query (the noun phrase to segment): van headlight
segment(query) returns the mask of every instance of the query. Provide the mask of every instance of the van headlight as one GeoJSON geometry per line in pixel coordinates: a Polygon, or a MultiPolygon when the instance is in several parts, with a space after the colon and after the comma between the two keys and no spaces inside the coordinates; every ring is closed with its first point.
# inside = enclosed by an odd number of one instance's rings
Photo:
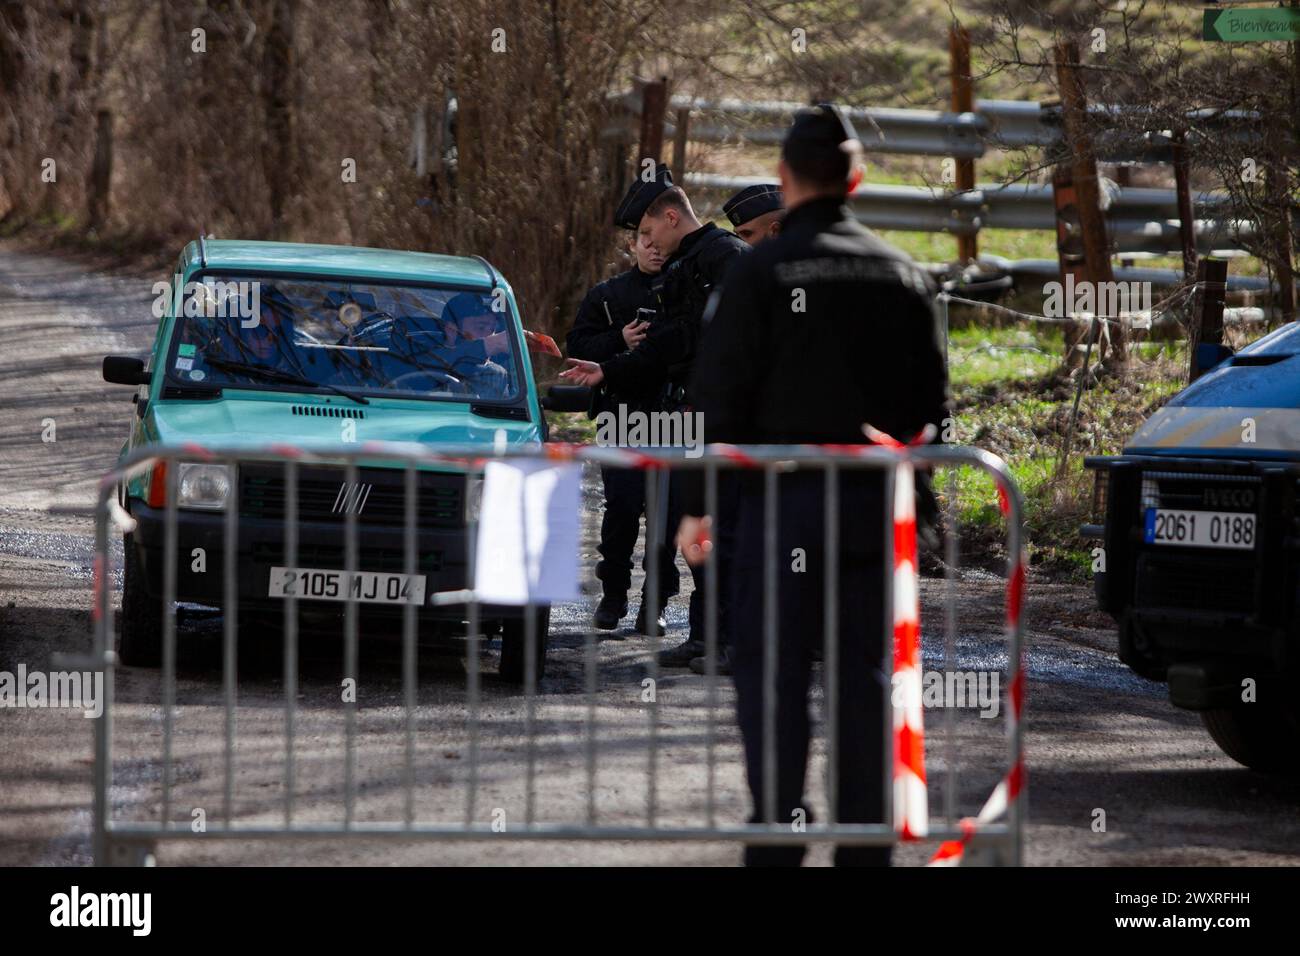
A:
{"type": "Polygon", "coordinates": [[[229,465],[181,462],[179,466],[177,486],[178,490],[178,507],[191,509],[218,510],[224,509],[229,499],[231,483],[231,470],[229,465]]]}

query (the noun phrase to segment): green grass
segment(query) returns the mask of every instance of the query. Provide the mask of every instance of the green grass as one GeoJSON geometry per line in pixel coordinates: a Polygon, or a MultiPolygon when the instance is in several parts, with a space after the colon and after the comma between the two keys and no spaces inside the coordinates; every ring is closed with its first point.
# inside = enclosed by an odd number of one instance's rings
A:
{"type": "Polygon", "coordinates": [[[949,363],[950,379],[954,388],[965,386],[981,386],[996,382],[1041,377],[1059,365],[1064,344],[1058,330],[1052,329],[1038,331],[1021,327],[990,328],[971,325],[952,329],[949,336],[949,363]]]}
{"type": "MultiPolygon", "coordinates": [[[[1063,346],[1061,327],[1040,325],[992,327],[960,323],[950,334],[950,380],[954,397],[955,443],[982,448],[1004,459],[1023,498],[1030,562],[1053,574],[1085,581],[1090,571],[1093,543],[1078,536],[1079,526],[1091,522],[1092,473],[1083,468],[1084,456],[1119,453],[1135,427],[1184,386],[1185,357],[1181,343],[1143,341],[1133,347],[1129,374],[1123,379],[1106,374],[1084,391],[1070,442],[1070,454],[1063,471],[1059,465],[1077,388],[1076,381],[1060,372],[1063,346]]],[[[995,563],[1004,557],[1005,525],[992,479],[978,468],[941,469],[934,483],[942,503],[947,499],[950,470],[955,487],[953,509],[963,533],[965,559],[995,563]]]]}

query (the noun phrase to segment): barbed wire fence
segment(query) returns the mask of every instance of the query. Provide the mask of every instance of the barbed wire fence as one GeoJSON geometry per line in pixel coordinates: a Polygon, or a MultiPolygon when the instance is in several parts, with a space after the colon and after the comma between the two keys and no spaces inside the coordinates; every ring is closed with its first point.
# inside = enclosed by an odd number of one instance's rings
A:
{"type": "MultiPolygon", "coordinates": [[[[1185,345],[1191,341],[1192,312],[1210,283],[1203,281],[1182,282],[1148,309],[1110,314],[1099,312],[1077,312],[1059,316],[1026,312],[1000,303],[969,298],[946,290],[938,292],[936,300],[942,318],[945,360],[949,365],[968,360],[969,355],[954,358],[950,345],[950,322],[949,307],[953,304],[969,307],[1032,326],[1077,327],[1087,324],[1083,340],[1084,355],[1077,369],[1074,394],[1068,421],[1058,449],[1055,477],[1060,478],[1066,474],[1085,392],[1098,377],[1092,363],[1093,347],[1103,342],[1113,349],[1109,330],[1119,327],[1126,332],[1150,332],[1163,324],[1177,327],[1175,341],[1181,340],[1185,345]]],[[[1133,335],[1126,334],[1119,340],[1126,343],[1125,361],[1141,354],[1136,347],[1140,342],[1133,335]]],[[[1248,321],[1243,309],[1223,315],[1223,325],[1242,325],[1248,321]]],[[[1042,351],[1036,346],[1010,346],[986,344],[975,350],[987,350],[1021,348],[1042,351]]]]}

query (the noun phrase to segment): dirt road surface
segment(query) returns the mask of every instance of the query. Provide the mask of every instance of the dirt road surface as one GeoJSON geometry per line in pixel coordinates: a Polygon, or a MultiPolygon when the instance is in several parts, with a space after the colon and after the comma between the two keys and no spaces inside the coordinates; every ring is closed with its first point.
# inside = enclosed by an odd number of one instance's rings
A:
{"type": "MultiPolygon", "coordinates": [[[[1218,752],[1194,715],[1171,708],[1161,687],[1132,676],[1115,658],[1109,620],[1095,611],[1089,589],[1030,578],[1025,618],[1028,638],[1026,862],[1037,865],[1300,864],[1300,783],[1247,772],[1218,752]]],[[[105,353],[144,354],[152,338],[151,276],[105,276],[67,258],[0,245],[0,615],[0,671],[49,670],[51,654],[90,648],[91,519],[49,509],[88,508],[96,479],[111,467],[132,413],[130,389],[103,384],[97,366],[105,353]]],[[[0,865],[89,863],[93,720],[69,710],[0,708],[0,865]]],[[[578,844],[378,842],[358,841],[166,842],[158,848],[158,863],[389,864],[735,864],[740,850],[728,844],[608,843],[578,844]]],[[[555,609],[552,651],[534,714],[535,819],[581,822],[587,813],[585,656],[592,600],[555,609]]],[[[219,618],[197,613],[182,618],[171,821],[220,823],[226,808],[219,618]]],[[[650,640],[630,633],[630,617],[622,631],[598,641],[596,810],[602,823],[640,824],[646,814],[650,712],[642,697],[650,640]]],[[[464,660],[457,655],[422,648],[415,720],[415,818],[452,824],[465,818],[470,767],[464,660]]],[[[295,820],[329,823],[343,819],[344,758],[339,655],[333,642],[305,633],[293,764],[295,820]]],[[[355,779],[357,820],[400,820],[403,814],[405,735],[399,650],[390,640],[362,643],[355,779]]],[[[234,746],[233,816],[240,822],[279,823],[285,804],[284,687],[276,667],[262,662],[240,668],[234,746]]],[[[658,680],[656,799],[661,824],[699,824],[706,809],[706,678],[671,670],[658,680]]],[[[117,672],[112,810],[119,821],[157,817],[163,720],[157,671],[123,667],[117,672]]],[[[523,694],[488,677],[484,681],[480,719],[480,764],[472,818],[487,824],[499,810],[508,825],[527,816],[527,705],[523,694]]],[[[974,814],[1004,769],[1001,720],[982,720],[969,708],[955,715],[952,748],[942,735],[948,711],[926,711],[933,813],[942,814],[947,759],[960,774],[958,814],[974,814]]],[[[960,668],[1002,667],[1000,578],[972,570],[959,581],[960,668]]],[[[729,685],[718,691],[715,810],[720,822],[742,822],[748,810],[729,685]]],[[[922,582],[926,667],[941,666],[943,581],[922,582]]],[[[588,481],[585,560],[592,561],[599,492],[588,481]]],[[[686,628],[681,597],[669,609],[670,642],[686,628]]],[[[909,846],[895,854],[898,863],[923,863],[933,847],[909,846]]],[[[809,779],[813,806],[822,806],[819,750],[809,779]]],[[[495,669],[496,646],[482,653],[483,670],[495,669]]],[[[809,863],[828,863],[829,849],[814,848],[809,863]]]]}

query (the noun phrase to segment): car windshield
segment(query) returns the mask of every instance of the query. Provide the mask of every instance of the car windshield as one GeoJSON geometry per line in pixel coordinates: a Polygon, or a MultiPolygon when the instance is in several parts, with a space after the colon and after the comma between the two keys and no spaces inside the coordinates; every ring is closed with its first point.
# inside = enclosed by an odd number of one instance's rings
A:
{"type": "Polygon", "coordinates": [[[449,400],[510,400],[520,395],[520,365],[503,300],[488,294],[429,286],[377,284],[336,279],[276,278],[211,274],[186,288],[168,374],[183,384],[282,389],[325,389],[355,396],[378,393],[449,400]]]}

